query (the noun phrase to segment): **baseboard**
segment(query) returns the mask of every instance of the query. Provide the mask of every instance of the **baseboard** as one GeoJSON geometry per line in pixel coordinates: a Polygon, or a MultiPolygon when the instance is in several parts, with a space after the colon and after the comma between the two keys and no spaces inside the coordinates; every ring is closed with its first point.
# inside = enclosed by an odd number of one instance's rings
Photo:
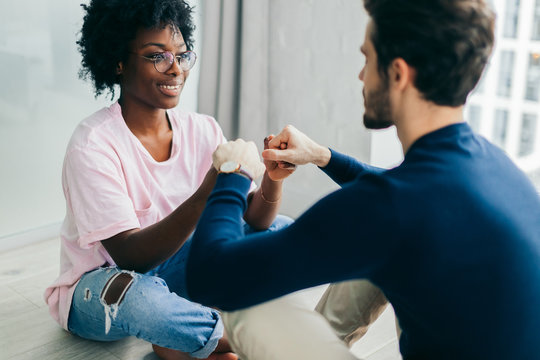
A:
{"type": "Polygon", "coordinates": [[[61,222],[58,222],[21,232],[0,237],[0,252],[27,245],[56,237],[59,237],[61,222]]]}

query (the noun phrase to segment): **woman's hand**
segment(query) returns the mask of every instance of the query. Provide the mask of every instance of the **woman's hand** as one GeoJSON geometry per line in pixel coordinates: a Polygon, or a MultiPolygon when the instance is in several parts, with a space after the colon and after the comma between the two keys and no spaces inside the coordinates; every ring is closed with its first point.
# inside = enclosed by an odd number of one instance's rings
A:
{"type": "Polygon", "coordinates": [[[261,162],[257,148],[253,141],[246,142],[241,139],[239,139],[219,145],[213,154],[213,165],[215,169],[219,171],[222,164],[229,161],[234,161],[240,164],[245,171],[251,175],[253,180],[261,176],[265,170],[265,165],[261,162]]]}
{"type": "MultiPolygon", "coordinates": [[[[279,181],[284,179],[291,175],[296,169],[296,165],[282,161],[264,160],[264,164],[266,168],[267,173],[270,179],[274,181],[279,181]]],[[[270,149],[269,142],[275,137],[272,135],[270,135],[264,139],[264,149],[270,149]]],[[[275,150],[282,150],[286,148],[286,144],[282,143],[275,150]]]]}

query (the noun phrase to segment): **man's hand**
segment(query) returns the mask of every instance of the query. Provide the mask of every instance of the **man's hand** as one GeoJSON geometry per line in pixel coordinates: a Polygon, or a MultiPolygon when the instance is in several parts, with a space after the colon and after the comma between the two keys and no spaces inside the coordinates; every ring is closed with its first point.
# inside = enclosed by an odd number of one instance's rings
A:
{"type": "MultiPolygon", "coordinates": [[[[264,160],[264,164],[266,168],[267,173],[271,180],[276,181],[282,180],[292,174],[296,169],[296,165],[288,163],[280,162],[269,160],[264,160]]],[[[269,142],[275,137],[272,135],[270,135],[264,139],[264,150],[269,149],[269,142]]],[[[283,149],[285,146],[285,144],[282,144],[283,149]]]]}
{"type": "Polygon", "coordinates": [[[254,142],[251,141],[247,142],[241,139],[236,139],[238,140],[228,142],[224,144],[219,145],[213,154],[213,165],[215,169],[219,171],[221,164],[228,161],[235,161],[239,163],[245,171],[246,171],[252,176],[254,180],[262,175],[265,170],[265,166],[260,160],[257,148],[254,142]]]}
{"type": "Polygon", "coordinates": [[[300,165],[312,163],[320,167],[325,167],[330,160],[331,154],[330,150],[326,147],[319,145],[304,134],[291,125],[288,125],[276,136],[271,139],[268,144],[269,148],[263,151],[262,156],[265,161],[277,161],[280,168],[287,168],[286,163],[300,165]]]}

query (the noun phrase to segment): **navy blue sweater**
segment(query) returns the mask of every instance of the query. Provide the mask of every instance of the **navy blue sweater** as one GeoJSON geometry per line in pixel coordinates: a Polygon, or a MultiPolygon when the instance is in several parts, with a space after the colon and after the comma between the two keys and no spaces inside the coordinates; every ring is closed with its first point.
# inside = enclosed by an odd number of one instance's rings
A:
{"type": "Polygon", "coordinates": [[[390,170],[374,168],[332,150],[331,162],[323,170],[342,187],[321,200],[283,231],[244,236],[241,219],[246,207],[246,198],[250,185],[248,179],[238,175],[220,175],[195,233],[187,267],[187,291],[192,300],[226,310],[243,308],[301,289],[325,283],[365,277],[380,287],[393,306],[403,331],[400,340],[400,349],[405,359],[540,359],[540,199],[530,181],[500,150],[472,132],[468,124],[462,123],[443,128],[422,137],[412,145],[400,166],[390,170]]]}

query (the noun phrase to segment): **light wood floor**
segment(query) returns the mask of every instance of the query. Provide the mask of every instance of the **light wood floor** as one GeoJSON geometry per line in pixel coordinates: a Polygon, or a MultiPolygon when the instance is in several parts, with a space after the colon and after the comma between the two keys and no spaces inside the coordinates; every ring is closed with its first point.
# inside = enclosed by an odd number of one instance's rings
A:
{"type": "MultiPolygon", "coordinates": [[[[152,352],[150,344],[136,338],[132,338],[110,343],[95,342],[81,339],[62,330],[50,316],[42,297],[43,291],[57,276],[59,269],[59,239],[51,239],[0,253],[0,360],[38,359],[42,360],[85,359],[135,359],[152,360],[157,358],[152,352]]],[[[392,309],[388,308],[372,327],[366,336],[353,346],[353,354],[368,360],[395,360],[402,359],[399,355],[392,309]]],[[[304,292],[314,305],[321,292],[318,288],[304,292]]]]}

